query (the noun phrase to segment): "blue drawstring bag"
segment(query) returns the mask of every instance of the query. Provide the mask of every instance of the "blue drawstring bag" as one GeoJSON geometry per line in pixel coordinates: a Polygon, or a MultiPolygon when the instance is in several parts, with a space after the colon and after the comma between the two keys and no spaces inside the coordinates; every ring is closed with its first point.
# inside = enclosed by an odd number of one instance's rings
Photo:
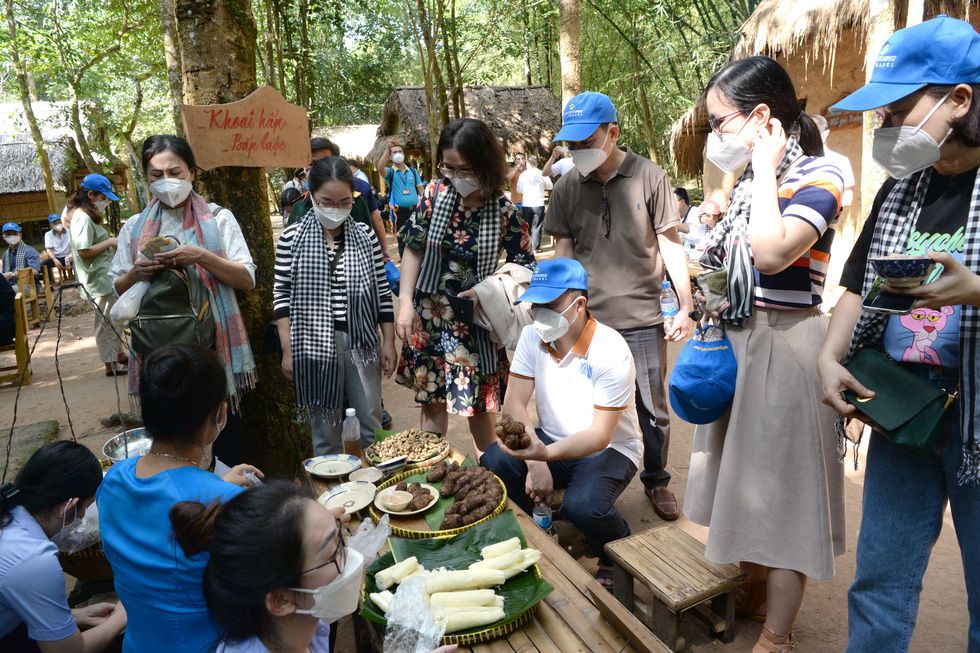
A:
{"type": "Polygon", "coordinates": [[[385,270],[387,281],[391,291],[395,296],[399,296],[400,273],[397,267],[392,261],[385,262],[385,270]]]}

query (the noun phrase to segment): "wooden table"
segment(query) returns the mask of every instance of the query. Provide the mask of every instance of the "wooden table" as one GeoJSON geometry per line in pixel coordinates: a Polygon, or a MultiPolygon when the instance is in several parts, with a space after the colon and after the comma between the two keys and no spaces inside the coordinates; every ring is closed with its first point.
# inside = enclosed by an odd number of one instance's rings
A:
{"type": "MultiPolygon", "coordinates": [[[[667,653],[671,650],[663,643],[588,573],[577,562],[508,498],[508,509],[512,509],[530,547],[540,550],[542,555],[538,564],[543,578],[556,589],[540,603],[534,616],[526,625],[508,636],[470,647],[460,647],[459,651],[479,653],[530,653],[536,651],[544,653],[568,653],[590,651],[608,653],[630,652],[647,653],[667,653]]],[[[381,627],[354,614],[355,635],[367,634],[363,641],[358,641],[358,651],[381,651],[383,636],[381,627]]],[[[336,484],[307,474],[307,480],[317,496],[336,484]]],[[[465,456],[453,450],[448,460],[462,461],[465,456]]],[[[361,522],[355,516],[351,525],[352,530],[361,522]]]]}

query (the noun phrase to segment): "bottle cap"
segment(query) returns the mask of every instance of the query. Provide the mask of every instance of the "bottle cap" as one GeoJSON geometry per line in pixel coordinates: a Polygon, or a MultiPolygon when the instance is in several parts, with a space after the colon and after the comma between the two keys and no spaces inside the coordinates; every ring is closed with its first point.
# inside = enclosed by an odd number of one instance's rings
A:
{"type": "Polygon", "coordinates": [[[346,411],[346,416],[349,417],[354,417],[355,415],[355,409],[353,408],[347,408],[346,411]]]}
{"type": "Polygon", "coordinates": [[[661,288],[664,289],[669,289],[672,287],[671,286],[670,282],[665,280],[661,284],[661,288]]]}

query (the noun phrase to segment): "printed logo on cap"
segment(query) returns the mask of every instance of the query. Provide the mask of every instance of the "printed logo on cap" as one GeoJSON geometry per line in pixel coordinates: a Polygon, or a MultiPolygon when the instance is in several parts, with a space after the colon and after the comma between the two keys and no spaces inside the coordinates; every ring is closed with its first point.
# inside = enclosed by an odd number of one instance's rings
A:
{"type": "Polygon", "coordinates": [[[894,68],[897,57],[895,56],[886,56],[886,55],[890,48],[890,43],[886,43],[882,48],[876,61],[875,68],[894,68]]]}

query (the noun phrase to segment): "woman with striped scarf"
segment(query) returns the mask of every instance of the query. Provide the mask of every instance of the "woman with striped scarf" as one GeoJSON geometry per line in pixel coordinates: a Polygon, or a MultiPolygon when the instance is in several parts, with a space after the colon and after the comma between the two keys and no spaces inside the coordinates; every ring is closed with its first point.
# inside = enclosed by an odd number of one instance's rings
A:
{"type": "Polygon", "coordinates": [[[314,455],[343,452],[342,427],[344,398],[360,420],[362,449],[374,443],[375,430],[381,426],[381,373],[390,378],[395,368],[394,321],[391,294],[385,273],[381,247],[372,228],[349,217],[356,202],[365,201],[355,194],[353,174],[344,160],[333,156],[317,160],[308,173],[310,196],[313,205],[306,215],[283,231],[277,246],[273,298],[274,313],[283,350],[282,371],[294,383],[299,419],[312,425],[314,455]]]}
{"type": "MultiPolygon", "coordinates": [[[[980,522],[980,393],[980,212],[980,36],[970,23],[942,16],[894,33],[883,46],[870,82],[835,106],[848,111],[874,110],[883,119],[873,138],[874,160],[891,175],[877,193],[868,218],[840,279],[846,291],[837,303],[819,362],[824,401],[845,419],[860,418],[860,409],[844,400],[841,392],[851,388],[861,399],[874,396],[874,383],[864,387],[842,366],[863,346],[883,351],[898,364],[952,395],[957,387],[960,399],[950,406],[944,429],[930,454],[920,457],[903,450],[872,429],[865,464],[862,520],[858,542],[856,576],[849,590],[849,652],[908,650],[915,625],[923,577],[933,546],[939,538],[948,504],[961,551],[970,619],[967,647],[959,637],[925,646],[931,650],[980,650],[980,540],[975,533],[980,522]],[[883,286],[887,291],[916,299],[911,310],[903,316],[864,312],[861,304],[877,278],[868,260],[893,254],[930,257],[939,264],[924,284],[908,290],[883,286]]],[[[846,429],[841,421],[842,446],[846,429]]]]}

